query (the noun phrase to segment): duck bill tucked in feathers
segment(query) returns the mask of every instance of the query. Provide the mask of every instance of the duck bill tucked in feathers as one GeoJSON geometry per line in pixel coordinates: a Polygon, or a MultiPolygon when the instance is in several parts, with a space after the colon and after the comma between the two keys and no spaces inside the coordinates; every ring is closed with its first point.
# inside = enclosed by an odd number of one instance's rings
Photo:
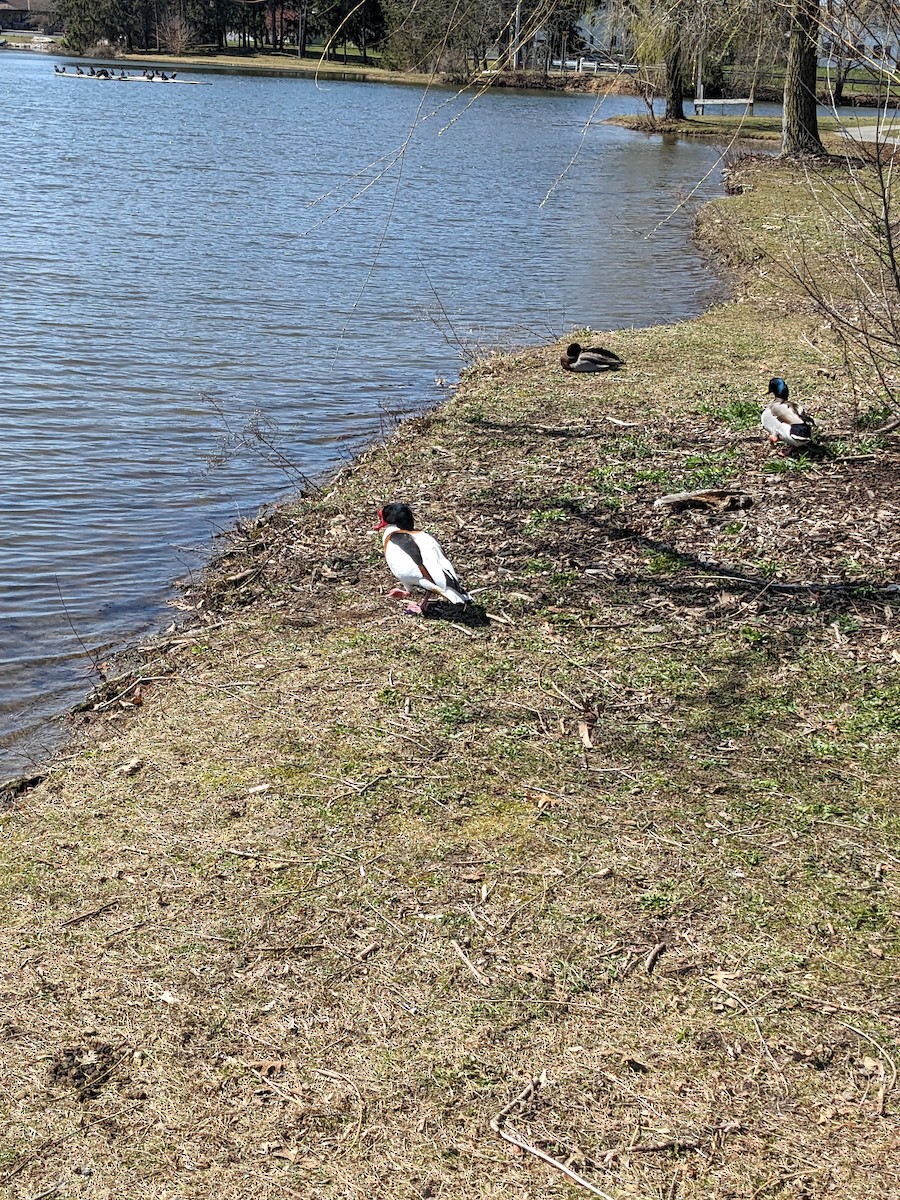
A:
{"type": "Polygon", "coordinates": [[[568,346],[565,352],[560,358],[560,362],[564,370],[583,373],[592,373],[617,370],[625,365],[623,359],[614,352],[603,347],[583,348],[577,342],[568,346]]]}

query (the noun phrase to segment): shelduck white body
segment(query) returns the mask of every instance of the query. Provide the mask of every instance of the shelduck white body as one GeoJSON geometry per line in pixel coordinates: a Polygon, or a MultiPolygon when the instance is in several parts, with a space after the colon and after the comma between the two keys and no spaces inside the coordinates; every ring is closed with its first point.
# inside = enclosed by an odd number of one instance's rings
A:
{"type": "Polygon", "coordinates": [[[471,597],[464,591],[453,566],[446,557],[436,539],[428,533],[414,528],[414,518],[408,506],[403,504],[387,504],[379,511],[379,523],[375,528],[382,533],[382,543],[387,565],[404,590],[393,589],[390,596],[405,599],[416,587],[430,594],[420,606],[410,605],[408,611],[423,611],[432,596],[439,596],[455,605],[471,604],[471,597]]]}

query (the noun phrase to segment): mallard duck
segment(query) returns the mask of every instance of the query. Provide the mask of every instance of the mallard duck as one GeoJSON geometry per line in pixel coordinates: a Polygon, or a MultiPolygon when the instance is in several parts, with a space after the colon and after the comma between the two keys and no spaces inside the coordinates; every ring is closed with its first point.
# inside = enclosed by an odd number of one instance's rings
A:
{"type": "Polygon", "coordinates": [[[415,529],[414,516],[409,506],[402,503],[388,503],[379,510],[379,520],[374,530],[382,532],[383,549],[388,567],[402,586],[391,590],[389,597],[408,599],[414,587],[429,593],[421,604],[409,603],[406,612],[423,614],[433,595],[438,595],[455,605],[464,605],[472,602],[471,597],[463,591],[454,567],[447,559],[435,538],[426,532],[415,529]]]}
{"type": "Polygon", "coordinates": [[[571,343],[559,360],[564,370],[576,372],[596,372],[616,370],[624,365],[624,360],[613,352],[603,347],[583,348],[577,343],[571,343]]]}
{"type": "Polygon", "coordinates": [[[766,392],[774,397],[763,410],[761,416],[761,424],[768,433],[770,442],[775,446],[780,442],[790,449],[804,449],[812,444],[815,426],[815,421],[802,406],[789,400],[789,387],[783,378],[771,378],[766,392]]]}

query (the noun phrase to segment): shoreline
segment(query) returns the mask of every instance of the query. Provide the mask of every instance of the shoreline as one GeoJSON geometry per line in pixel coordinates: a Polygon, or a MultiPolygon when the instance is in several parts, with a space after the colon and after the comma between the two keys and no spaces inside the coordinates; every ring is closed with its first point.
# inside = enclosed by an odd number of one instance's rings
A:
{"type": "Polygon", "coordinates": [[[788,168],[745,163],[739,193],[703,209],[699,233],[733,274],[734,296],[688,322],[601,335],[627,359],[625,370],[604,376],[564,375],[555,345],[492,357],[466,372],[457,394],[354,459],[323,490],[239,529],[194,596],[202,623],[178,634],[144,670],[171,667],[134,708],[97,713],[85,748],[0,814],[0,991],[9,1037],[0,1043],[0,1084],[11,1098],[2,1182],[21,1200],[85,1170],[121,1200],[135,1200],[146,1184],[254,1200],[288,1192],[484,1200],[506,1193],[543,1198],[557,1178],[530,1154],[509,1156],[496,1131],[515,1096],[519,1137],[613,1194],[701,1196],[758,1190],[760,1178],[798,1179],[855,1200],[900,1182],[886,1145],[896,1121],[893,959],[898,947],[897,722],[900,718],[897,551],[876,534],[900,461],[897,436],[855,450],[835,352],[819,322],[760,265],[793,239],[804,212],[788,168]],[[391,582],[371,525],[385,500],[406,499],[479,594],[476,612],[411,619],[384,596],[391,582]],[[783,372],[845,449],[800,467],[770,454],[757,425],[766,378],[783,372]],[[741,491],[750,507],[671,515],[653,502],[681,485],[741,491]]]}
{"type": "MultiPolygon", "coordinates": [[[[391,70],[361,63],[343,63],[310,57],[295,58],[288,55],[262,54],[255,55],[223,54],[215,56],[179,56],[165,53],[141,52],[105,57],[74,54],[61,49],[47,52],[49,58],[65,59],[73,64],[100,65],[126,69],[149,67],[178,70],[202,74],[239,75],[378,83],[446,89],[462,91],[478,88],[572,94],[605,91],[614,95],[638,96],[630,76],[625,73],[604,72],[593,74],[570,73],[551,75],[528,72],[512,72],[462,79],[443,74],[429,74],[391,70]]],[[[6,47],[10,51],[21,51],[20,47],[6,47]]]]}

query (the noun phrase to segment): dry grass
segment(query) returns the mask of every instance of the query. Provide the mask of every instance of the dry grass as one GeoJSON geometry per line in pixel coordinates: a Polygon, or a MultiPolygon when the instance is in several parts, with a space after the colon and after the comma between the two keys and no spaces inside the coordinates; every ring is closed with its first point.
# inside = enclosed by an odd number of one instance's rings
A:
{"type": "MultiPolygon", "coordinates": [[[[534,1197],[586,1193],[534,1157],[499,1140],[490,1123],[531,1078],[545,1076],[507,1126],[615,1199],[894,1197],[900,1188],[896,962],[898,906],[897,732],[900,727],[896,438],[860,444],[827,339],[788,297],[729,303],[693,323],[615,335],[628,369],[611,377],[564,376],[553,348],[482,363],[446,408],[410,423],[344,471],[331,490],[244,528],[191,601],[198,624],[136,656],[138,673],[168,678],[144,689],[139,710],[120,703],[86,718],[86,743],[0,819],[0,1079],[7,1102],[0,1185],[15,1200],[46,1194],[99,1197],[534,1197]],[[468,621],[407,618],[393,601],[372,524],[378,503],[406,498],[447,546],[481,605],[468,621]],[[828,456],[789,467],[767,449],[752,415],[770,374],[784,374],[841,444],[828,456]],[[739,513],[666,515],[651,505],[660,492],[710,484],[734,486],[754,499],[739,513]]],[[[753,222],[754,193],[728,202],[753,222]]]]}
{"type": "Polygon", "coordinates": [[[299,57],[295,54],[247,53],[187,54],[183,55],[137,53],[125,56],[130,62],[147,63],[152,66],[166,66],[213,73],[258,73],[326,77],[331,76],[348,77],[360,80],[423,85],[432,80],[428,74],[387,70],[373,61],[364,63],[357,57],[347,63],[311,56],[299,57]]]}

